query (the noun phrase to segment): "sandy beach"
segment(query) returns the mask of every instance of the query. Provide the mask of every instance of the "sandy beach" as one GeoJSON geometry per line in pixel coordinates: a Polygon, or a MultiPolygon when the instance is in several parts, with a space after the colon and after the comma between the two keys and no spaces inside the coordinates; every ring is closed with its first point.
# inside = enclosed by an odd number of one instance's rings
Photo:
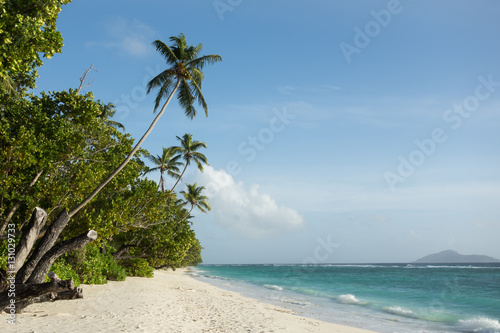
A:
{"type": "Polygon", "coordinates": [[[197,280],[186,274],[185,269],[174,271],[155,271],[155,278],[127,278],[125,282],[110,282],[105,285],[84,285],[84,299],[30,305],[23,314],[17,314],[17,325],[8,324],[6,314],[0,315],[1,322],[0,327],[1,332],[31,333],[96,332],[318,332],[341,333],[368,333],[373,331],[332,324],[301,316],[291,310],[264,303],[250,298],[244,297],[237,293],[221,289],[197,280]]]}

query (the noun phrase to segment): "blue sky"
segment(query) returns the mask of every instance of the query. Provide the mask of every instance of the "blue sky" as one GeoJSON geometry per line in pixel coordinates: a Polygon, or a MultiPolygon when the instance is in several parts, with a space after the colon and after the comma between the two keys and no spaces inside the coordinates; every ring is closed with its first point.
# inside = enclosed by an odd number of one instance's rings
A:
{"type": "Polygon", "coordinates": [[[38,90],[60,90],[78,86],[80,76],[92,63],[97,70],[89,73],[95,97],[117,105],[116,117],[136,139],[141,136],[153,118],[154,95],[145,95],[145,83],[165,67],[162,58],[156,54],[150,42],[184,33],[189,44],[204,43],[203,54],[220,54],[224,61],[206,69],[203,92],[209,105],[208,119],[201,113],[191,122],[173,102],[143,147],[158,155],[163,147],[177,144],[175,137],[192,132],[194,139],[208,143],[206,154],[211,164],[203,174],[190,169],[187,180],[206,186],[213,210],[208,214],[196,213],[194,227],[203,247],[204,263],[395,262],[408,262],[433,252],[452,249],[464,254],[483,254],[500,258],[500,172],[499,132],[500,109],[499,22],[500,3],[496,1],[266,1],[230,0],[210,1],[110,0],[76,0],[64,7],[57,22],[66,44],[62,53],[45,62],[38,81],[38,90]]]}

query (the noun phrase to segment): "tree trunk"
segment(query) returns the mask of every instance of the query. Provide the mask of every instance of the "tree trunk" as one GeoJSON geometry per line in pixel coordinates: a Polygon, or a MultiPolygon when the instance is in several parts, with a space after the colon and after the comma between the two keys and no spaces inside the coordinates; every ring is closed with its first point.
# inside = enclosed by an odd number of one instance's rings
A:
{"type": "Polygon", "coordinates": [[[67,224],[69,222],[70,218],[66,209],[63,209],[49,227],[40,241],[40,242],[26,263],[21,267],[17,273],[16,278],[16,284],[23,284],[30,276],[40,260],[52,247],[56,241],[60,234],[67,224]]]}
{"type": "Polygon", "coordinates": [[[34,284],[25,284],[16,286],[15,293],[15,298],[7,291],[0,294],[0,311],[14,312],[19,313],[28,305],[34,303],[36,299],[52,293],[56,293],[56,295],[50,295],[44,300],[57,299],[57,293],[62,292],[77,292],[72,280],[60,280],[54,272],[49,273],[50,282],[34,284]]]}
{"type": "Polygon", "coordinates": [[[164,180],[163,176],[164,170],[162,169],[160,169],[160,180],[161,192],[165,192],[164,184],[164,180]]]}
{"type": "Polygon", "coordinates": [[[41,283],[45,278],[50,268],[56,259],[63,254],[81,247],[94,240],[97,239],[97,232],[91,229],[90,231],[68,240],[64,241],[53,246],[40,260],[30,276],[26,283],[31,284],[41,283]]]}
{"type": "Polygon", "coordinates": [[[28,256],[39,234],[41,229],[44,225],[46,221],[47,217],[47,213],[43,209],[36,207],[33,211],[31,218],[26,230],[23,234],[15,250],[15,265],[13,271],[16,272],[23,266],[25,260],[28,256]]]}
{"type": "Polygon", "coordinates": [[[152,131],[154,127],[164,112],[170,101],[173,96],[181,83],[181,79],[178,79],[177,83],[161,110],[155,118],[148,129],[141,138],[132,150],[124,161],[92,192],[87,198],[69,213],[69,217],[71,217],[75,214],[82,208],[90,202],[116,175],[125,167],[135,154],[147,137],[152,131]]]}
{"type": "Polygon", "coordinates": [[[181,180],[189,164],[189,160],[185,162],[187,163],[186,164],[183,170],[183,171],[172,188],[171,191],[173,191],[181,180]]]}

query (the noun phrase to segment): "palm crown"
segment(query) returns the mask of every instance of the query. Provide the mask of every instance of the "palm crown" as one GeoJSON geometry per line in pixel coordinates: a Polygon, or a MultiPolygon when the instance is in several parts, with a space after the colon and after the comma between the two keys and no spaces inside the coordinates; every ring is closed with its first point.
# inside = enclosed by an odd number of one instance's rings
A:
{"type": "Polygon", "coordinates": [[[207,148],[206,142],[193,141],[192,134],[186,134],[181,138],[177,136],[177,138],[180,142],[180,146],[173,147],[178,155],[175,157],[180,158],[182,157],[185,161],[185,165],[183,170],[180,176],[175,184],[172,189],[173,191],[181,179],[192,160],[196,163],[199,170],[203,172],[203,164],[208,164],[206,156],[197,151],[202,148],[207,148]]]}
{"type": "Polygon", "coordinates": [[[147,157],[149,161],[155,165],[155,167],[149,169],[146,173],[154,172],[160,170],[160,181],[159,185],[163,193],[165,191],[164,184],[165,180],[164,175],[165,171],[170,176],[176,179],[180,178],[179,171],[180,173],[179,167],[183,164],[177,160],[181,157],[179,156],[175,156],[175,150],[173,147],[163,148],[162,154],[157,156],[149,155],[147,157]]]}
{"type": "Polygon", "coordinates": [[[201,211],[205,213],[211,209],[208,202],[208,198],[200,193],[205,189],[205,187],[196,185],[198,184],[196,183],[192,184],[187,184],[188,191],[181,191],[181,192],[186,200],[186,202],[191,204],[191,209],[189,213],[196,207],[201,211]]]}
{"type": "Polygon", "coordinates": [[[201,90],[201,86],[204,76],[202,70],[205,65],[215,63],[222,60],[219,55],[207,55],[198,57],[203,45],[199,43],[196,47],[187,45],[185,36],[181,34],[177,37],[169,37],[174,44],[170,47],[163,42],[159,40],[154,41],[153,44],[158,52],[165,58],[166,62],[170,67],[166,69],[151,80],[148,84],[148,93],[155,88],[160,88],[155,103],[155,111],[158,107],[162,99],[169,96],[178,88],[178,100],[185,112],[187,117],[194,118],[197,112],[193,105],[195,99],[204,108],[206,116],[208,113],[208,107],[201,90]]]}

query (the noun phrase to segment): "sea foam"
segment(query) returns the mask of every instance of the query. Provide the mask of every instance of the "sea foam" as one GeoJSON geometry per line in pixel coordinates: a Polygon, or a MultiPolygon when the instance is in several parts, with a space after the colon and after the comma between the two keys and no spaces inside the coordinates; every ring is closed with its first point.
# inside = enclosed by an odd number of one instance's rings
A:
{"type": "Polygon", "coordinates": [[[340,295],[337,299],[338,302],[344,304],[360,304],[360,301],[352,294],[343,294],[345,295],[340,295]]]}
{"type": "Polygon", "coordinates": [[[464,320],[459,320],[458,325],[460,330],[465,332],[484,333],[500,333],[500,324],[498,320],[493,319],[485,317],[475,317],[475,318],[464,320]]]}
{"type": "Polygon", "coordinates": [[[275,285],[272,285],[266,284],[262,286],[268,289],[274,290],[283,291],[283,287],[275,285]]]}
{"type": "Polygon", "coordinates": [[[414,318],[416,317],[414,313],[412,311],[399,306],[389,306],[391,307],[383,308],[383,309],[385,312],[401,316],[410,318],[414,318]]]}

